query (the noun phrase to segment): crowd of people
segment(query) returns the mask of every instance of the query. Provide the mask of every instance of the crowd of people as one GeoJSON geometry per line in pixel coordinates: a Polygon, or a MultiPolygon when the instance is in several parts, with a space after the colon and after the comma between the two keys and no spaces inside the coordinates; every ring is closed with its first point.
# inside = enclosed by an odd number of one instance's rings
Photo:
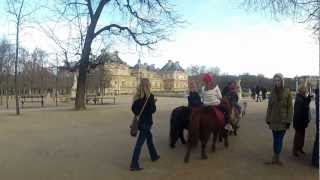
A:
{"type": "MultiPolygon", "coordinates": [[[[282,165],[283,163],[280,158],[283,145],[283,140],[287,131],[293,122],[293,127],[295,131],[294,141],[292,151],[293,156],[298,157],[305,154],[304,148],[305,131],[310,121],[309,108],[312,97],[311,93],[307,92],[307,88],[304,84],[300,85],[293,105],[290,90],[285,86],[282,74],[279,73],[274,75],[273,79],[274,85],[269,98],[266,117],[266,123],[272,132],[273,140],[273,155],[271,161],[266,162],[266,164],[273,165],[282,165]]],[[[139,163],[139,158],[142,146],[146,140],[151,160],[156,161],[161,159],[154,145],[151,130],[153,122],[152,114],[156,112],[156,99],[150,91],[151,85],[148,79],[144,78],[141,81],[133,100],[132,111],[138,120],[138,126],[139,134],[135,145],[131,162],[130,170],[135,171],[143,170],[139,163]]],[[[205,74],[202,78],[204,87],[203,92],[199,93],[196,82],[190,81],[189,86],[188,107],[192,112],[192,108],[202,106],[212,106],[220,110],[224,115],[224,128],[229,131],[233,131],[229,121],[230,114],[221,102],[223,97],[227,98],[230,103],[240,114],[241,108],[238,103],[239,99],[236,90],[236,81],[230,81],[221,93],[219,86],[215,83],[213,75],[205,74]]],[[[317,168],[319,164],[319,150],[318,146],[319,134],[319,89],[315,92],[316,112],[316,122],[317,128],[312,160],[312,164],[317,168]]],[[[257,87],[251,92],[254,92],[256,101],[261,101],[261,99],[266,99],[266,88],[257,87]]]]}

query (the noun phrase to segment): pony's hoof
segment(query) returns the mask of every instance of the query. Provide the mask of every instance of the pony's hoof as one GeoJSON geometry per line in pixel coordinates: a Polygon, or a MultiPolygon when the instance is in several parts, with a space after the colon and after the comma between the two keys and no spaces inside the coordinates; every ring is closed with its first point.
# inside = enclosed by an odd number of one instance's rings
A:
{"type": "Polygon", "coordinates": [[[212,147],[212,152],[215,152],[216,151],[216,147],[212,147]]]}
{"type": "Polygon", "coordinates": [[[203,155],[202,154],[201,159],[204,160],[208,159],[208,156],[207,155],[203,155]]]}
{"type": "Polygon", "coordinates": [[[175,145],[174,144],[170,144],[171,149],[174,149],[175,147],[175,145]]]}
{"type": "Polygon", "coordinates": [[[224,145],[227,149],[229,147],[229,143],[224,143],[224,145]]]}
{"type": "Polygon", "coordinates": [[[184,163],[188,163],[189,161],[188,157],[187,159],[186,157],[184,160],[184,163]]]}

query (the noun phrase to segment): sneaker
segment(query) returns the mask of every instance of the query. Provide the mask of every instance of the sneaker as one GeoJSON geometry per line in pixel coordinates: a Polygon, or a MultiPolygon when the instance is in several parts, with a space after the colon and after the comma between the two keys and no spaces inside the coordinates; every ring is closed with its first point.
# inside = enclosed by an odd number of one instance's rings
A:
{"type": "Polygon", "coordinates": [[[225,125],[224,129],[228,130],[229,131],[233,131],[233,129],[231,125],[231,123],[230,125],[229,123],[225,125]]]}
{"type": "Polygon", "coordinates": [[[137,168],[130,168],[130,171],[139,171],[143,170],[143,168],[139,167],[137,168]]]}
{"type": "Polygon", "coordinates": [[[160,159],[160,156],[155,157],[157,158],[150,160],[153,162],[154,162],[160,159]]]}

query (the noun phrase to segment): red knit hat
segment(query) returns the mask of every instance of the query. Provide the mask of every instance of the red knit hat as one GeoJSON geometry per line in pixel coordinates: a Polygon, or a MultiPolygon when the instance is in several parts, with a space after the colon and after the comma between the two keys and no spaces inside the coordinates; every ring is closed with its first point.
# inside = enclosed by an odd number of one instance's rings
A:
{"type": "Polygon", "coordinates": [[[203,75],[202,80],[203,81],[207,83],[213,82],[214,78],[213,80],[213,76],[212,76],[208,73],[207,73],[203,75]]]}

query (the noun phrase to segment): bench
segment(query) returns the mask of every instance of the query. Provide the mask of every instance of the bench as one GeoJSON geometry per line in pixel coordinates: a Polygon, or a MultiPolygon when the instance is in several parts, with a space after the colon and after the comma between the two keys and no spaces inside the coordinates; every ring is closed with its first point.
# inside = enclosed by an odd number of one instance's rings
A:
{"type": "Polygon", "coordinates": [[[42,96],[21,96],[21,101],[22,107],[23,109],[23,105],[26,103],[41,103],[41,107],[45,106],[44,105],[44,96],[40,95],[42,96]]]}
{"type": "Polygon", "coordinates": [[[86,100],[87,105],[90,101],[94,102],[94,104],[97,104],[97,102],[101,102],[99,103],[104,104],[104,101],[102,100],[109,99],[113,99],[113,104],[115,104],[115,102],[116,96],[114,95],[96,96],[98,95],[87,95],[86,100]]]}
{"type": "Polygon", "coordinates": [[[58,97],[54,97],[54,101],[58,100],[57,101],[57,102],[61,102],[66,103],[71,101],[71,98],[68,96],[56,96],[58,97]]]}

